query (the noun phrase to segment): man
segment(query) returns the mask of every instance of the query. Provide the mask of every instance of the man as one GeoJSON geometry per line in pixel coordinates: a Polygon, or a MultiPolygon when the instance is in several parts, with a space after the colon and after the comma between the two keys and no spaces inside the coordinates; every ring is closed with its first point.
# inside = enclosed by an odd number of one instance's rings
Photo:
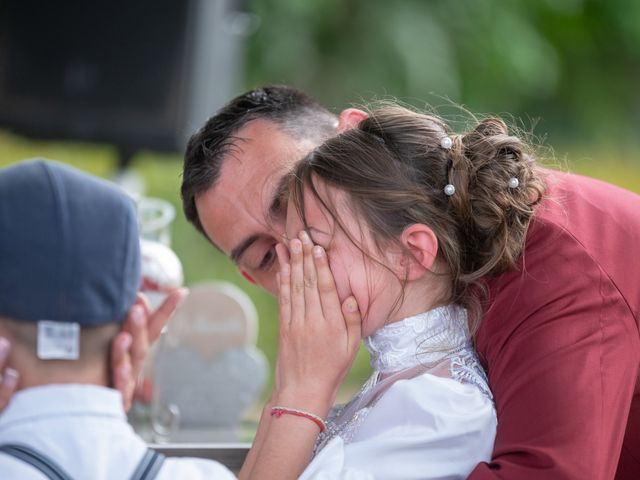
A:
{"type": "MultiPolygon", "coordinates": [[[[469,479],[633,479],[640,478],[640,337],[637,329],[640,315],[640,257],[634,253],[640,241],[640,197],[607,184],[582,177],[549,172],[548,197],[539,208],[528,235],[525,253],[516,270],[488,281],[490,297],[477,338],[477,349],[488,371],[498,414],[498,429],[492,462],[478,465],[469,479]]],[[[235,262],[245,277],[276,294],[275,245],[282,239],[284,212],[280,193],[281,180],[295,162],[328,137],[357,124],[367,114],[351,108],[336,117],[302,93],[287,87],[268,87],[251,91],[232,100],[191,138],[185,157],[182,190],[184,212],[191,223],[235,262]]]]}
{"type": "Polygon", "coordinates": [[[113,339],[117,336],[124,318],[130,316],[137,323],[144,318],[143,308],[135,302],[141,279],[139,240],[135,207],[127,196],[108,183],[69,167],[49,161],[30,161],[0,169],[0,335],[12,343],[6,372],[18,388],[9,406],[0,415],[0,478],[7,479],[75,478],[80,479],[176,479],[234,479],[233,474],[216,462],[200,459],[165,459],[149,449],[127,422],[121,395],[110,387],[109,356],[113,339]],[[20,371],[19,384],[15,375],[14,370],[20,371]]]}

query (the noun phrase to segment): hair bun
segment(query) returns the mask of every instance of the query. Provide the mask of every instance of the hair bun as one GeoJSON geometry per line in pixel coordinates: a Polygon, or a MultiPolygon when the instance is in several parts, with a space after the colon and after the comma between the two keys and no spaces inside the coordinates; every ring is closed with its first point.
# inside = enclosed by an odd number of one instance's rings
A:
{"type": "Polygon", "coordinates": [[[487,118],[489,119],[482,120],[479,124],[474,130],[474,132],[484,137],[487,137],[499,135],[508,135],[508,128],[504,121],[498,118],[487,118]]]}

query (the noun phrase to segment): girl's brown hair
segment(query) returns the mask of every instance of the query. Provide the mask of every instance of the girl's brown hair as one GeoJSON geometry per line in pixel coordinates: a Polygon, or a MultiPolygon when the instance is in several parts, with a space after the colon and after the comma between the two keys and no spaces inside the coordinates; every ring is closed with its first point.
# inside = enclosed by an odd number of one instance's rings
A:
{"type": "Polygon", "coordinates": [[[313,183],[316,178],[347,193],[350,206],[368,224],[378,248],[399,243],[399,236],[407,226],[417,223],[426,224],[434,231],[439,243],[439,259],[445,264],[450,280],[450,298],[441,300],[465,306],[470,312],[470,330],[475,333],[482,309],[480,292],[485,292],[482,280],[485,276],[496,276],[512,268],[523,251],[525,236],[536,206],[542,199],[545,189],[543,176],[529,147],[518,137],[509,135],[507,126],[500,118],[483,119],[470,133],[453,135],[444,121],[438,117],[414,112],[396,105],[389,105],[374,111],[356,127],[328,140],[297,164],[291,178],[292,199],[304,219],[303,191],[306,186],[341,225],[334,206],[326,199],[321,198],[313,183]],[[455,193],[449,197],[443,192],[446,184],[455,186],[455,193]],[[444,137],[452,138],[452,146],[449,150],[440,145],[444,137]],[[519,182],[518,188],[509,188],[509,180],[515,177],[519,182]]]}

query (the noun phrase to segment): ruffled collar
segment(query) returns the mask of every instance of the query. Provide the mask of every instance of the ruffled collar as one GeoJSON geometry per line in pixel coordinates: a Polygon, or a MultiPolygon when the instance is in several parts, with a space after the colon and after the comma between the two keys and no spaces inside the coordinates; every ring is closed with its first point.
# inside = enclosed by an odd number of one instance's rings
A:
{"type": "Polygon", "coordinates": [[[395,372],[422,364],[427,364],[440,361],[454,351],[470,346],[470,337],[468,331],[466,310],[456,305],[449,305],[436,308],[420,314],[386,325],[365,339],[365,344],[370,354],[372,368],[376,371],[383,373],[395,372]]]}

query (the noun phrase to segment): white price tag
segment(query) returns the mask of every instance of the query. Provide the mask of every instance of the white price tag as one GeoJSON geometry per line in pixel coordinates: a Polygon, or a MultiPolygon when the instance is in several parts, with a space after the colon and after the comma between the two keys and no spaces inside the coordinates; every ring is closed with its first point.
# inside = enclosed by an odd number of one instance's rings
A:
{"type": "Polygon", "coordinates": [[[55,359],[64,360],[75,360],[79,359],[80,349],[80,325],[77,323],[71,323],[42,320],[38,322],[37,353],[38,358],[44,360],[51,360],[55,359]]]}

